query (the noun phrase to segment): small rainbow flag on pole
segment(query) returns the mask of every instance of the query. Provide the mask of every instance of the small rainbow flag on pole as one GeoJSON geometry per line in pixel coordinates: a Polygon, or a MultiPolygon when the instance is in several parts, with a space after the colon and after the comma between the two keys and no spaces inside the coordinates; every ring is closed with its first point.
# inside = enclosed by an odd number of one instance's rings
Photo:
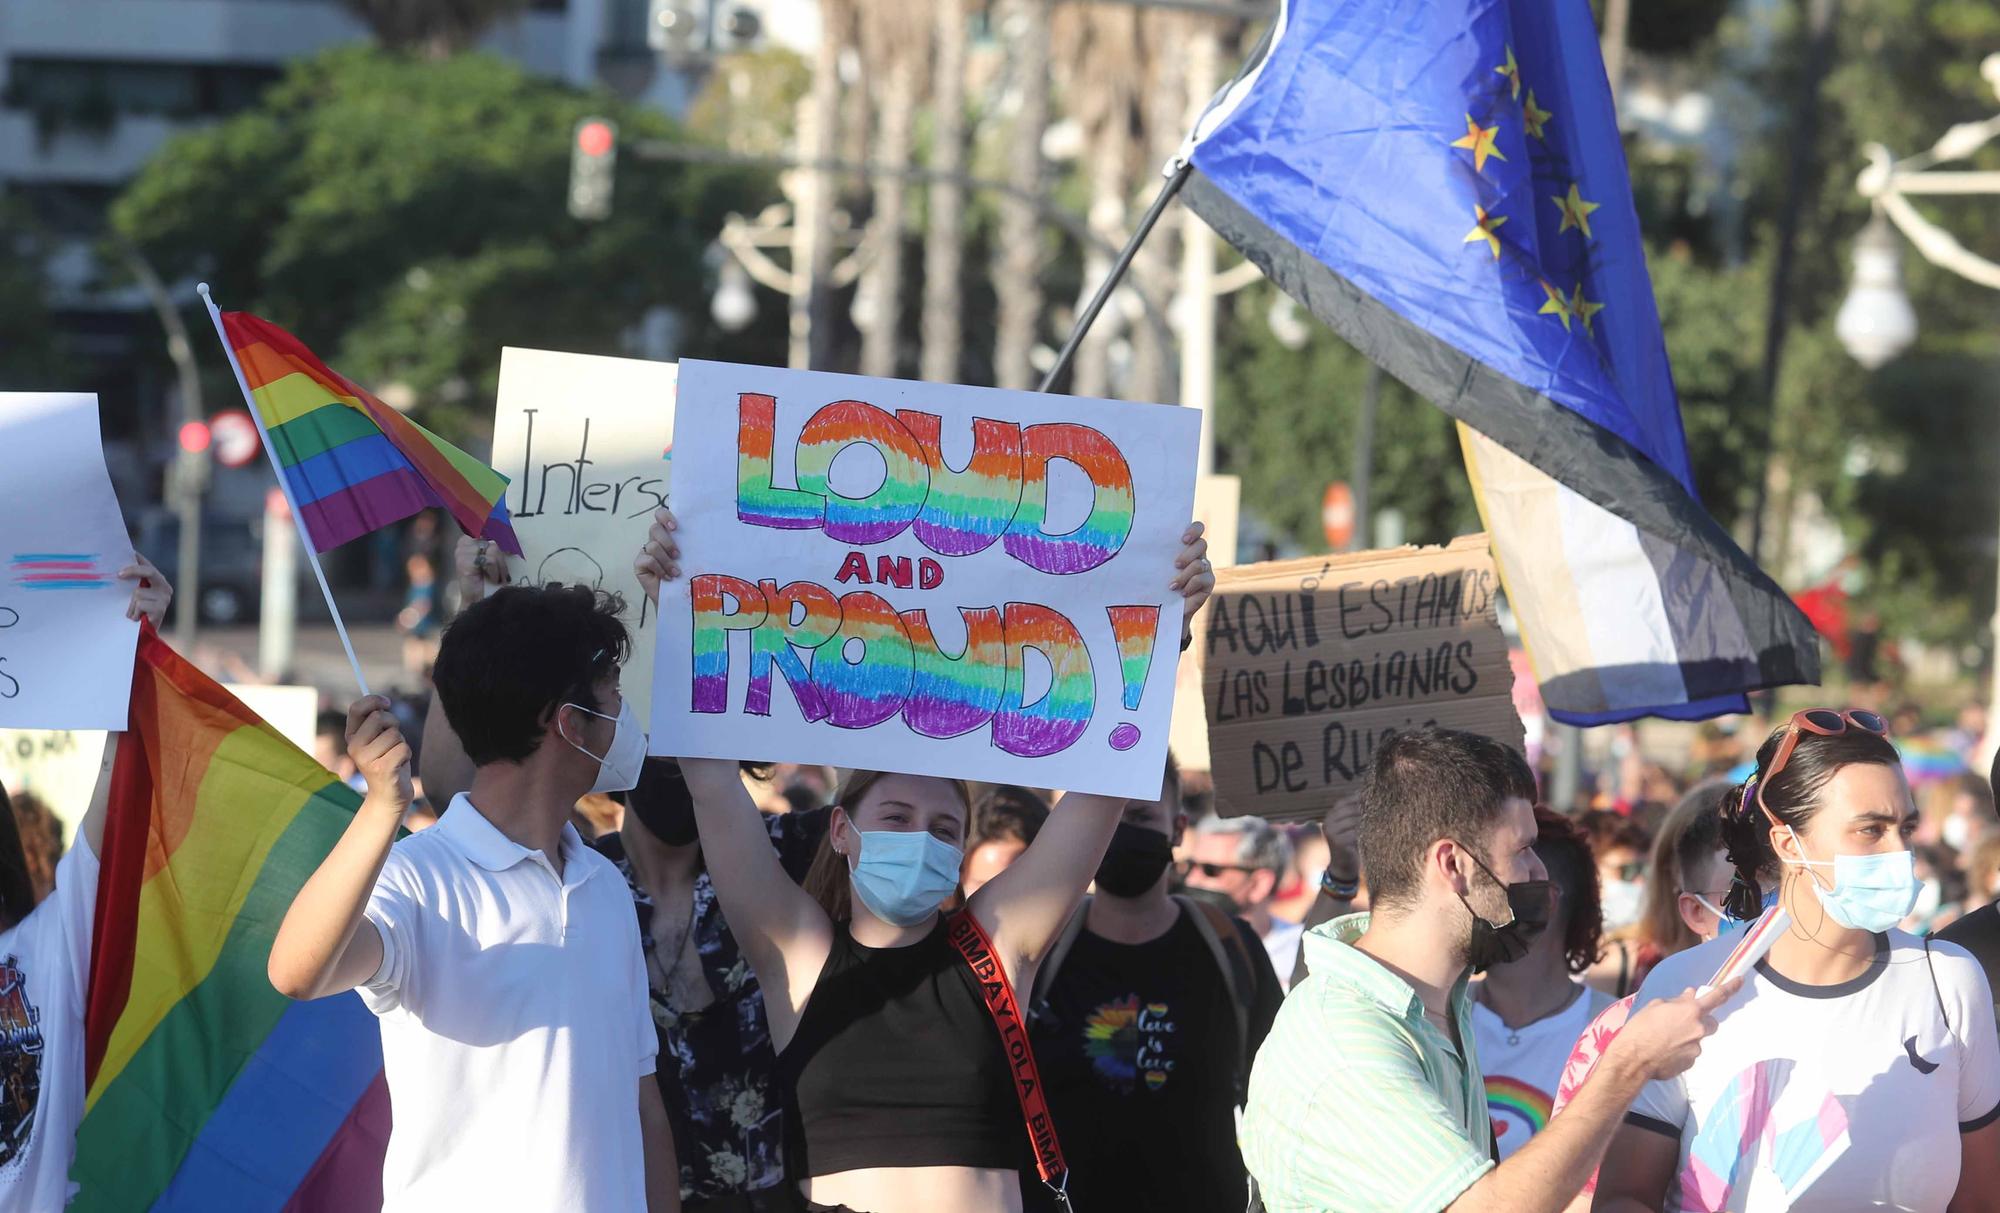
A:
{"type": "Polygon", "coordinates": [[[268,437],[269,448],[315,551],[322,552],[434,506],[448,509],[468,535],[495,541],[511,555],[522,552],[505,506],[508,478],[449,444],[326,366],[289,332],[247,312],[221,312],[220,323],[244,389],[268,437]]]}
{"type": "Polygon", "coordinates": [[[144,626],[137,650],[129,731],[120,740],[109,795],[86,1009],[86,1103],[72,1175],[81,1188],[71,1210],[134,1213],[144,1210],[327,1211],[378,1208],[389,1115],[378,1028],[356,994],[294,1004],[270,986],[265,967],[276,930],[294,895],[337,841],[361,798],[144,626]]]}

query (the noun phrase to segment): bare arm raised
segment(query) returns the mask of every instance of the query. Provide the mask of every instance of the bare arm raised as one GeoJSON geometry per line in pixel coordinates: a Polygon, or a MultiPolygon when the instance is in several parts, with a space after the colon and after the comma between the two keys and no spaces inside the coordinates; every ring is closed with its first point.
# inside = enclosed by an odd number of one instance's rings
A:
{"type": "MultiPolygon", "coordinates": [[[[687,758],[679,760],[694,806],[704,858],[730,928],[759,977],[775,1047],[788,1043],[831,948],[834,929],[825,912],[788,876],[771,844],[759,811],[740,778],[738,765],[734,760],[687,758]]],[[[669,512],[661,509],[633,568],[647,596],[657,604],[660,583],[680,576],[677,522],[669,512]]]]}

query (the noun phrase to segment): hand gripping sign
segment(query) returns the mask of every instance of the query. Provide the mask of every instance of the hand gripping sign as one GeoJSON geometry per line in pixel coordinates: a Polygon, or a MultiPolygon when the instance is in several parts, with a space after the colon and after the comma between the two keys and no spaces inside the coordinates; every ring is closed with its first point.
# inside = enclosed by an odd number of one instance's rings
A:
{"type": "Polygon", "coordinates": [[[692,361],[682,361],[674,441],[682,578],[663,590],[652,731],[654,753],[804,761],[1150,797],[1160,788],[1181,618],[1172,562],[1191,514],[1198,415],[1160,406],[692,361]]]}

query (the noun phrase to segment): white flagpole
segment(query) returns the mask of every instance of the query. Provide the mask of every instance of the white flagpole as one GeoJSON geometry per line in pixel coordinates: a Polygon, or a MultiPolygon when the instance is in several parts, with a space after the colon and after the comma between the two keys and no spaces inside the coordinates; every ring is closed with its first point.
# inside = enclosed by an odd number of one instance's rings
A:
{"type": "Polygon", "coordinates": [[[341,616],[318,559],[318,554],[273,446],[263,419],[226,333],[219,310],[213,301],[207,283],[200,283],[197,289],[203,300],[259,435],[294,522],[362,695],[366,696],[371,693],[341,616]]]}

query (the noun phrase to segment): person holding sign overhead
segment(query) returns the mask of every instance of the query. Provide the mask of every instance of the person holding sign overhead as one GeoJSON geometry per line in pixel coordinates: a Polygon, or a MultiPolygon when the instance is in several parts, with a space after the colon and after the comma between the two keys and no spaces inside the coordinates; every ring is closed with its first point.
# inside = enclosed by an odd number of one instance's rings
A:
{"type": "MultiPolygon", "coordinates": [[[[1038,1083],[1017,1099],[1016,1072],[1033,1073],[1013,992],[1030,990],[1036,966],[1077,906],[1119,823],[1125,799],[1077,793],[1064,798],[1027,851],[948,919],[940,908],[957,888],[970,801],[959,779],[854,770],[836,794],[830,832],[803,890],[793,884],[778,861],[732,760],[682,759],[707,861],[726,915],[760,979],[781,1076],[793,1092],[796,1129],[788,1148],[809,1207],[869,1213],[985,1213],[1022,1208],[1017,1168],[1023,1152],[1028,1099],[1040,1100],[1038,1083]],[[1002,1047],[1010,1027],[1017,1049],[1002,1047]]],[[[662,509],[633,567],[650,595],[681,573],[674,515],[662,509]]],[[[1214,586],[1199,523],[1188,528],[1170,581],[1192,617],[1214,586]]],[[[1050,1177],[1046,1136],[1033,1141],[1050,1177]]]]}
{"type": "MultiPolygon", "coordinates": [[[[1763,871],[1781,868],[1777,909],[1791,920],[1717,1014],[1720,1027],[1688,1071],[1650,1084],[1638,1095],[1602,1166],[1594,1208],[1605,1210],[1704,1209],[1827,1211],[1867,1207],[1954,1213],[2000,1209],[2000,1051],[1986,976],[1964,949],[1897,930],[1918,895],[1909,841],[1918,823],[1913,798],[1885,722],[1873,712],[1813,709],[1796,714],[1762,744],[1753,775],[1722,802],[1723,837],[1737,880],[1723,909],[1739,919],[1758,917],[1763,871]]],[[[1712,979],[1742,939],[1739,931],[1665,959],[1641,988],[1636,1005],[1642,1009],[1670,989],[1712,979]]]]}

